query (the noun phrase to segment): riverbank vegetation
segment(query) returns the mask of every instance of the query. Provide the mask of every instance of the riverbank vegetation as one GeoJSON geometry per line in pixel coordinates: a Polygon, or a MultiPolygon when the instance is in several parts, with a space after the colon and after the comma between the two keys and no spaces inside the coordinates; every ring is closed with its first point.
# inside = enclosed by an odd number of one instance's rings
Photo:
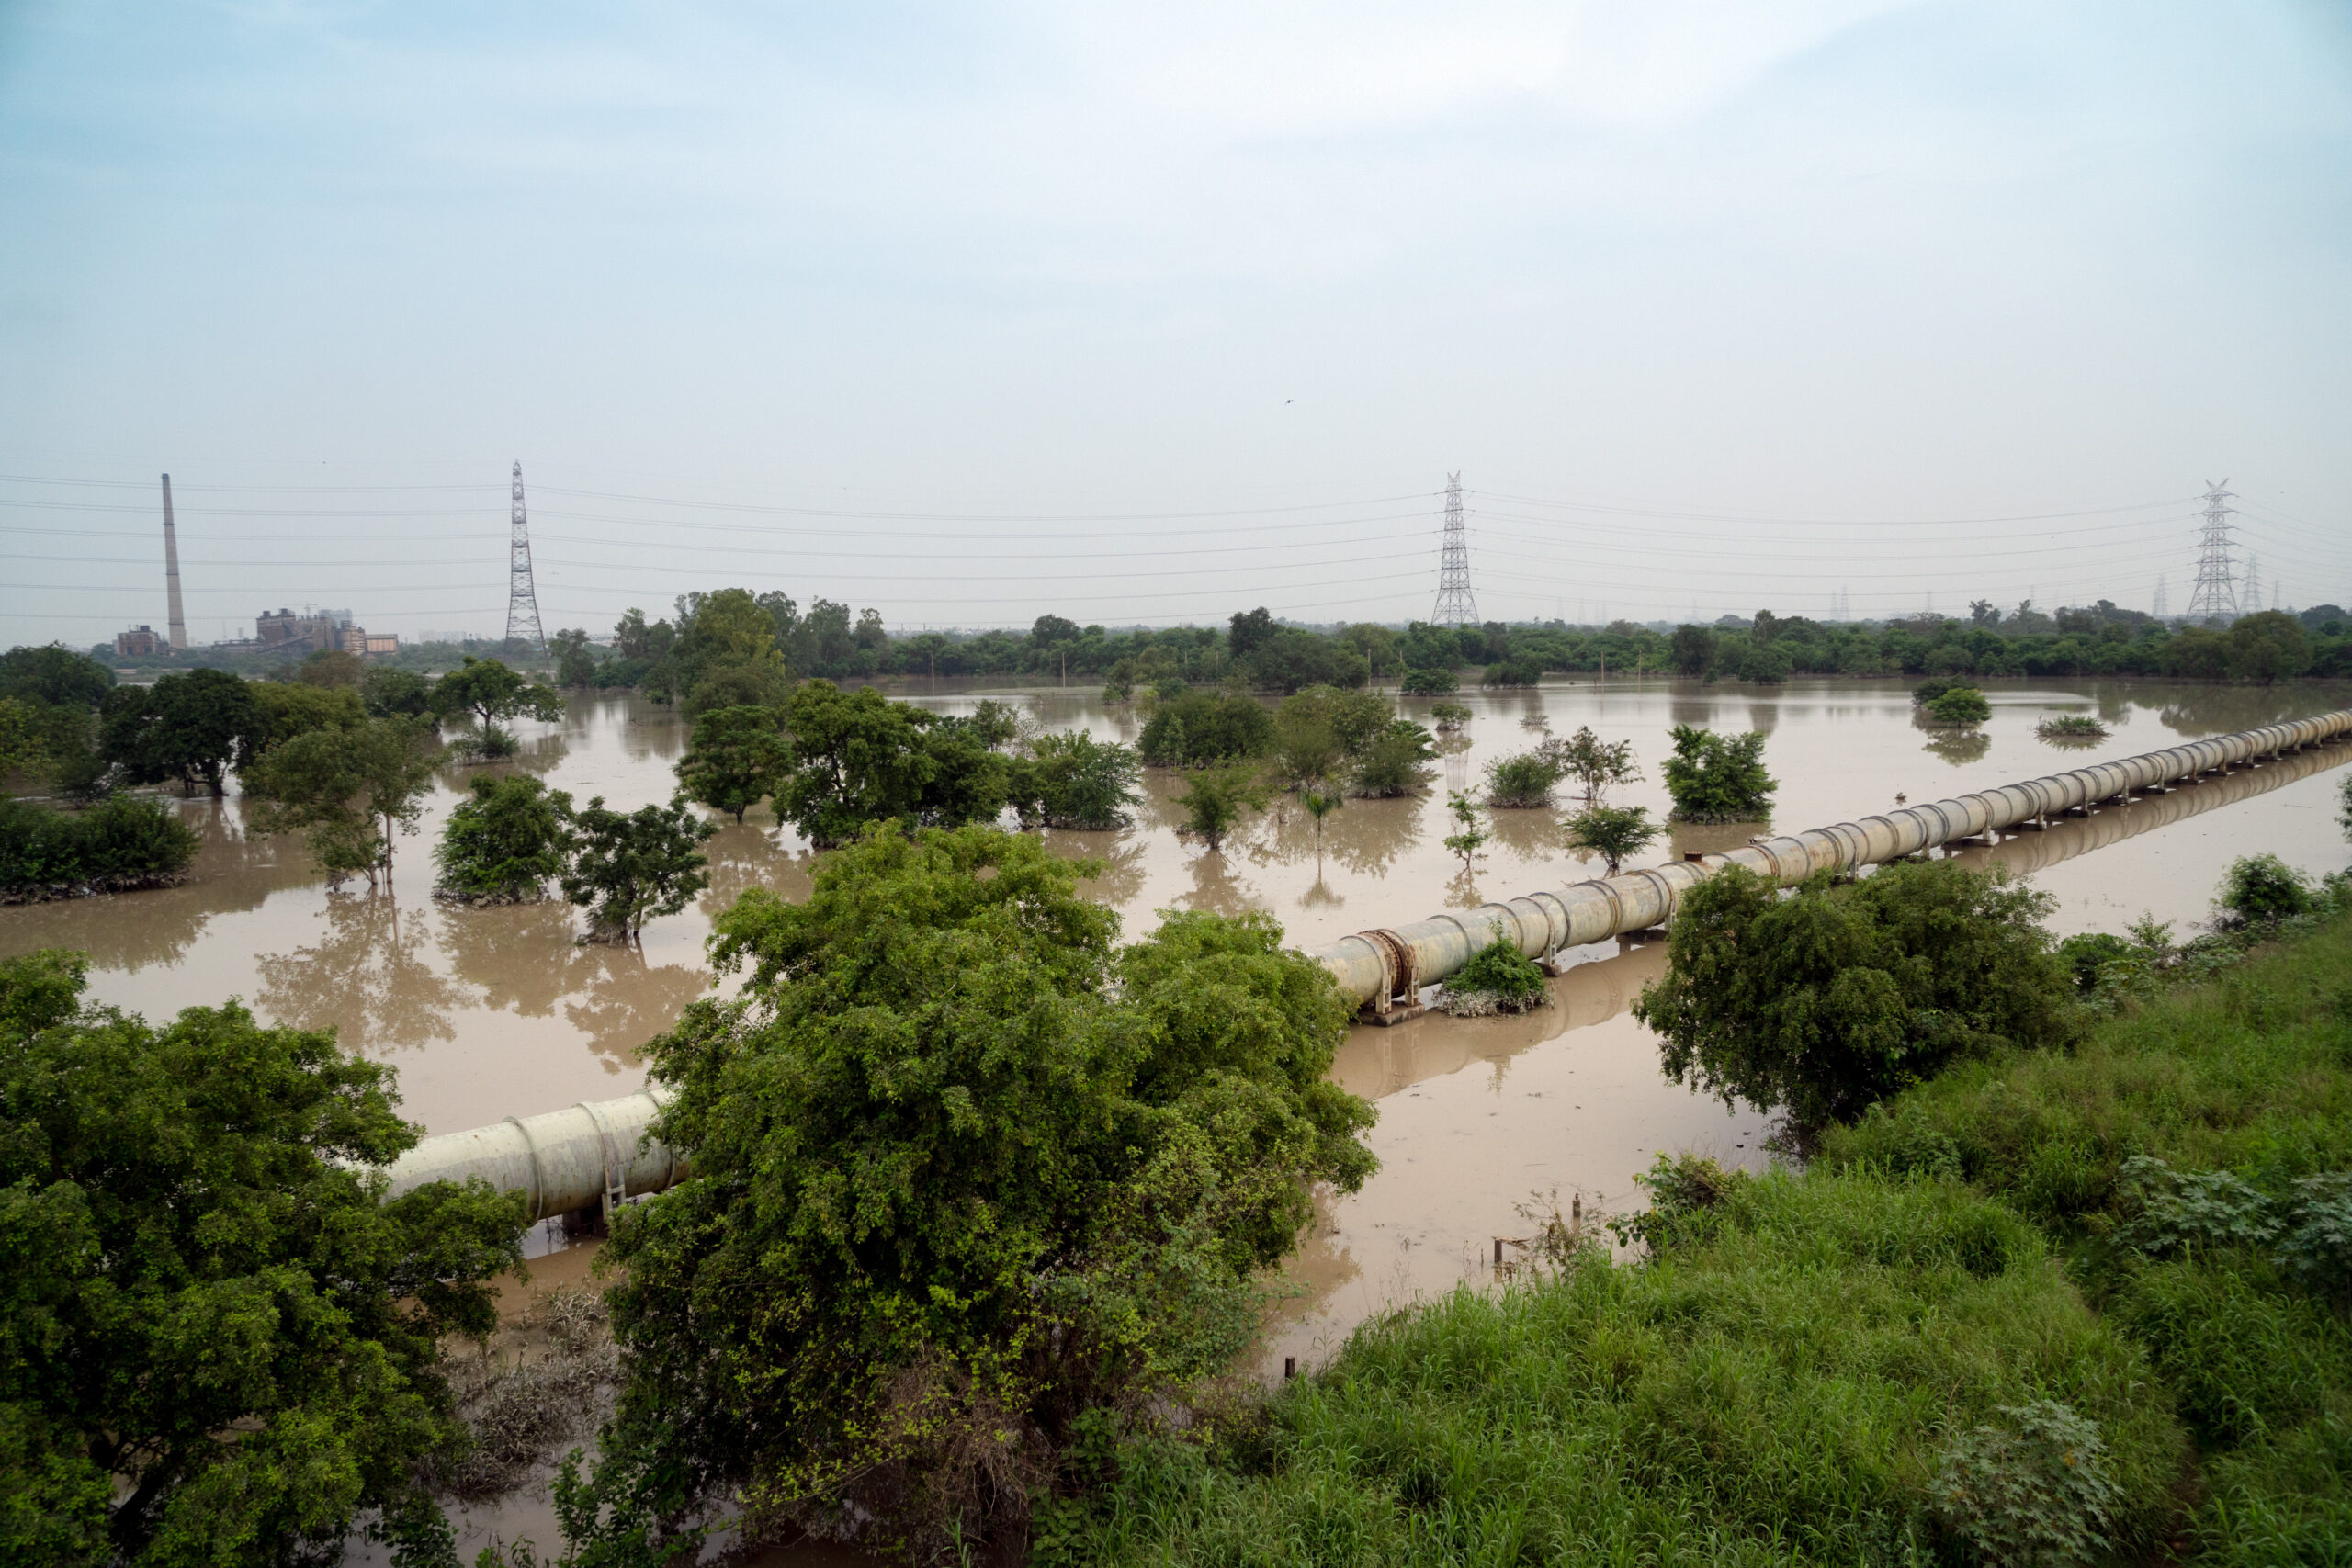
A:
{"type": "Polygon", "coordinates": [[[1778,899],[1787,930],[1741,923],[1747,942],[1792,957],[1854,942],[1853,920],[1894,946],[1838,974],[1929,969],[1964,1009],[2006,979],[2030,994],[2022,1015],[1950,1021],[1928,993],[1884,1008],[1925,1050],[1847,1053],[1849,1088],[1806,1087],[1813,1020],[1839,981],[1798,974],[1764,994],[1714,935],[1727,911],[1686,907],[1657,998],[1703,990],[1707,1012],[1745,997],[1774,1005],[1736,1050],[1775,1059],[1762,1091],[1812,1107],[1812,1161],[1758,1176],[1660,1155],[1644,1213],[1614,1217],[1623,1253],[1565,1222],[1506,1284],[1386,1314],[1355,1332],[1329,1367],[1184,1423],[1135,1421],[1094,1488],[1044,1513],[1032,1561],[1044,1565],[1609,1561],[2299,1563],[2344,1562],[2352,1538],[2352,909],[2339,877],[2286,920],[2248,919],[2178,950],[2153,926],[2134,934],[2089,1003],[2077,1003],[2023,892],[1939,861],[1778,899]]]}

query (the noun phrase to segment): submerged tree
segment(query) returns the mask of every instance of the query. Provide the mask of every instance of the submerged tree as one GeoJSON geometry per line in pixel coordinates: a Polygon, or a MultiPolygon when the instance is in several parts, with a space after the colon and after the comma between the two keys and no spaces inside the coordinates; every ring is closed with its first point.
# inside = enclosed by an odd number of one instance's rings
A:
{"type": "Polygon", "coordinates": [[[429,690],[432,712],[446,717],[467,714],[475,719],[485,754],[512,753],[512,739],[500,728],[501,720],[525,716],[549,722],[563,717],[564,705],[560,693],[515,671],[498,660],[467,655],[460,668],[441,676],[429,690]]]}
{"type": "Polygon", "coordinates": [[[633,940],[649,920],[678,912],[708,883],[707,858],[697,847],[718,832],[716,826],[698,818],[683,798],[625,814],[608,809],[598,795],[576,813],[576,850],[560,880],[565,897],[591,912],[591,940],[622,944],[633,940]]]}
{"type": "Polygon", "coordinates": [[[1631,740],[1602,741],[1589,726],[1582,726],[1569,738],[1546,741],[1544,750],[1557,761],[1564,777],[1573,778],[1581,785],[1587,806],[1600,806],[1608,789],[1642,778],[1631,740]]]}
{"type": "Polygon", "coordinates": [[[1663,769],[1676,819],[1702,822],[1758,820],[1768,818],[1777,784],[1760,761],[1766,737],[1757,730],[1730,737],[1709,729],[1677,724],[1669,729],[1675,749],[1663,769]]]}
{"type": "Polygon", "coordinates": [[[199,784],[216,797],[225,795],[224,773],[254,727],[257,710],[246,682],[232,673],[206,668],[164,676],[151,687],[117,687],[107,694],[101,709],[100,753],[133,784],[178,781],[184,793],[193,795],[199,784]]]}
{"type": "Polygon", "coordinates": [[[1575,846],[1589,850],[1602,856],[1609,876],[1618,875],[1623,860],[1642,852],[1665,830],[1662,827],[1650,821],[1645,807],[1593,807],[1569,816],[1565,824],[1575,846]]]}
{"type": "Polygon", "coordinates": [[[629,1380],[588,1493],[604,1528],[655,1540],[715,1500],[740,1510],[750,1528],[849,1526],[917,1557],[1018,1532],[1030,1508],[1070,1483],[1072,1450],[1116,1442],[1201,1378],[1225,1371],[1258,1333],[1260,1273],[1287,1256],[1311,1215],[1313,1183],[1354,1191],[1374,1165],[1358,1137],[1373,1111],[1327,1077],[1350,1009],[1320,966],[1283,949],[1281,930],[1264,917],[1173,913],[1141,944],[1116,948],[1117,916],[1076,893],[1096,863],[1065,861],[1023,835],[976,828],[904,835],[876,829],[818,864],[806,903],[754,889],[718,920],[717,962],[753,971],[737,1000],[698,1000],[650,1050],[653,1077],[675,1089],[654,1134],[695,1153],[695,1179],[622,1214],[608,1249],[620,1269],[612,1300],[629,1380]]]}
{"type": "Polygon", "coordinates": [[[247,789],[265,803],[254,825],[263,832],[306,830],[312,853],[334,881],[356,874],[390,882],[395,836],[416,833],[425,795],[446,753],[428,722],[414,718],[366,719],[356,729],[316,728],[270,747],[246,773],[247,789]]]}
{"type": "Polygon", "coordinates": [[[721,706],[704,712],[695,721],[690,744],[675,768],[680,784],[689,799],[731,814],[740,825],[748,808],[775,792],[792,771],[792,749],[781,730],[778,711],[764,705],[721,706]]]}
{"type": "Polygon", "coordinates": [[[562,875],[567,862],[573,810],[569,793],[548,789],[537,777],[519,773],[502,778],[478,774],[470,781],[471,797],[453,808],[435,852],[440,874],[435,895],[457,902],[502,904],[535,901],[544,897],[547,885],[562,875]]]}
{"type": "Polygon", "coordinates": [[[1177,796],[1174,803],[1185,811],[1185,830],[1203,838],[1211,852],[1218,852],[1226,837],[1253,810],[1264,809],[1269,795],[1256,771],[1245,766],[1205,770],[1193,776],[1185,793],[1177,796]]]}
{"type": "Polygon", "coordinates": [[[1129,809],[1139,798],[1140,761],[1135,750],[1118,743],[1101,741],[1080,730],[1038,737],[1029,743],[1027,760],[1014,770],[1013,795],[1024,824],[1039,824],[1057,829],[1101,831],[1116,828],[1127,822],[1129,809]]]}
{"type": "Polygon", "coordinates": [[[109,1009],[81,1009],[83,955],[47,951],[0,961],[0,1540],[11,1562],[285,1563],[336,1561],[348,1536],[364,1529],[410,1562],[450,1562],[451,1531],[425,1487],[428,1464],[455,1459],[469,1443],[441,1370],[441,1345],[496,1327],[494,1277],[520,1262],[520,1205],[482,1182],[430,1184],[384,1202],[379,1168],[416,1143],[420,1131],[396,1115],[392,1069],[340,1052],[332,1032],[261,1027],[241,1004],[189,1009],[161,1027],[109,1009]]]}
{"type": "Polygon", "coordinates": [[[1491,834],[1479,825],[1476,806],[1464,793],[1449,791],[1448,810],[1457,825],[1457,830],[1442,840],[1446,849],[1461,857],[1465,874],[1470,870],[1483,845],[1490,840],[1491,834]]]}

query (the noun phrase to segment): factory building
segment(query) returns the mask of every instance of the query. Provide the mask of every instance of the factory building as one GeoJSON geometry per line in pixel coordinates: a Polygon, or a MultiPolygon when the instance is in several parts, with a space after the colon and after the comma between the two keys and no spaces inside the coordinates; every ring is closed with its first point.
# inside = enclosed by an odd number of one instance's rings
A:
{"type": "Polygon", "coordinates": [[[143,624],[116,634],[114,640],[115,652],[119,657],[152,657],[166,650],[168,646],[151,626],[143,624]]]}
{"type": "Polygon", "coordinates": [[[334,649],[361,655],[395,653],[400,646],[396,634],[370,635],[353,623],[349,610],[292,610],[282,607],[275,612],[265,612],[256,617],[255,645],[265,651],[303,654],[334,649]]]}

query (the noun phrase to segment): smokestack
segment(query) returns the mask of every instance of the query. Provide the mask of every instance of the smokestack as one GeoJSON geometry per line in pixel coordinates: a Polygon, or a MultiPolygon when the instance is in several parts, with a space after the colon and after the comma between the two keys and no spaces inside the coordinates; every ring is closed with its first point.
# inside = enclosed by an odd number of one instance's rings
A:
{"type": "Polygon", "coordinates": [[[168,634],[170,647],[176,651],[187,649],[169,474],[162,475],[163,508],[168,598],[168,634]]]}

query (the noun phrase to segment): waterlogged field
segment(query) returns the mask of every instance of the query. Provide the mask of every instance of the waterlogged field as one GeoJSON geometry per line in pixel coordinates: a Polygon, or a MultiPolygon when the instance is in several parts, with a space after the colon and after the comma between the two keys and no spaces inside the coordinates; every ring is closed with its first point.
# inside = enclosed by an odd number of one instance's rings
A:
{"type": "MultiPolygon", "coordinates": [[[[463,910],[433,902],[431,846],[467,775],[446,772],[418,836],[400,841],[392,893],[329,892],[299,840],[249,836],[243,800],[175,802],[205,844],[187,885],[172,889],[0,910],[0,953],[59,945],[90,952],[95,998],[156,1017],[237,994],[269,1021],[336,1029],[347,1046],[398,1066],[408,1114],[438,1132],[626,1093],[642,1082],[639,1046],[716,983],[702,950],[712,916],[750,886],[805,893],[812,855],[761,808],[711,840],[713,884],[692,909],[648,928],[641,951],[574,944],[582,923],[566,905],[463,910]]],[[[1773,826],[1799,829],[2186,740],[2352,704],[2352,691],[2307,686],[2257,692],[2120,682],[1996,689],[1992,719],[1974,736],[1921,728],[1900,684],[1801,682],[1781,688],[1563,683],[1465,699],[1476,714],[1416,799],[1350,802],[1317,834],[1303,811],[1275,808],[1213,856],[1175,836],[1177,777],[1149,773],[1134,825],[1119,832],[1047,834],[1057,852],[1104,863],[1091,888],[1141,934],[1165,908],[1270,911],[1300,946],[1598,874],[1563,844],[1555,811],[1496,811],[1487,855],[1468,872],[1443,846],[1446,789],[1478,791],[1487,763],[1582,725],[1634,743],[1646,777],[1611,798],[1666,811],[1657,768],[1673,722],[1767,732],[1767,762],[1781,784],[1773,826]],[[2103,743],[2064,750],[2036,739],[2037,722],[2062,714],[2096,714],[2112,731],[2103,743]]],[[[1272,1314],[1259,1369],[1320,1362],[1370,1314],[1490,1274],[1495,1239],[1531,1233],[1523,1204],[1623,1208],[1639,1198],[1630,1178],[1657,1151],[1690,1148],[1749,1168],[1765,1163],[1763,1120],[1663,1082],[1653,1040],[1626,1009],[1664,964],[1663,945],[1611,942],[1579,952],[1545,1008],[1515,1019],[1423,1018],[1394,1029],[1353,1030],[1334,1073],[1381,1110],[1370,1141],[1383,1167],[1358,1195],[1325,1204],[1272,1314]]],[[[2348,748],[2327,748],[1963,853],[2028,873],[2058,898],[2057,930],[2119,929],[2145,911],[2187,926],[2204,918],[2221,872],[2236,856],[2268,850],[2312,872],[2346,863],[2334,797],[2348,748]]],[[[575,698],[564,720],[529,733],[519,765],[573,795],[627,809],[668,796],[686,731],[673,712],[628,696],[575,698]]],[[[1133,741],[1140,716],[1103,706],[1089,690],[996,691],[1046,727],[1133,741]]],[[[1631,866],[1744,842],[1751,825],[1679,829],[1631,866]]],[[[521,1496],[465,1526],[554,1540],[543,1501],[521,1496]]],[[[542,1283],[584,1274],[584,1250],[537,1263],[542,1283]]],[[[967,710],[982,693],[901,692],[944,710],[967,710]]]]}

